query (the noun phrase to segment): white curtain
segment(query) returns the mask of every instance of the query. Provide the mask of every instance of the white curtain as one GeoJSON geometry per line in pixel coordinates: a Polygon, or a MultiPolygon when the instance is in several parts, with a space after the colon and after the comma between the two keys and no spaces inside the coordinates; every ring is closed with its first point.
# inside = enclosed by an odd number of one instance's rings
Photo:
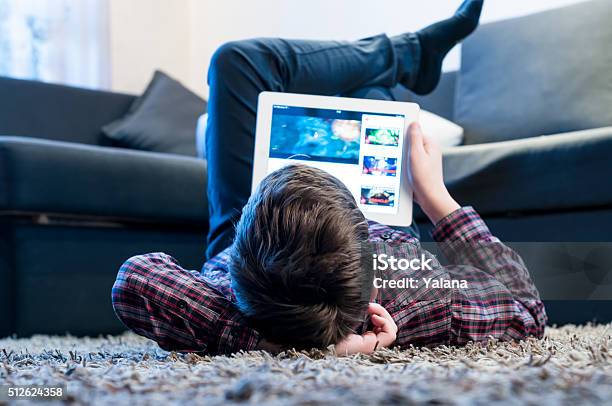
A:
{"type": "Polygon", "coordinates": [[[21,78],[40,80],[93,88],[108,88],[110,83],[108,0],[0,0],[0,75],[21,78]]]}

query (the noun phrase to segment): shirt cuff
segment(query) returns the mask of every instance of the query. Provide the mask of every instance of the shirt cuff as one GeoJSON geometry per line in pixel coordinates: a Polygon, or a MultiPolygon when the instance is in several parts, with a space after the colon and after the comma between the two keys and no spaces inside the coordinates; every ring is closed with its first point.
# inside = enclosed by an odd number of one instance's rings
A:
{"type": "Polygon", "coordinates": [[[487,226],[480,216],[472,207],[468,206],[456,210],[445,217],[437,223],[432,231],[432,237],[436,242],[445,243],[464,242],[478,240],[490,240],[492,235],[487,226]]]}
{"type": "Polygon", "coordinates": [[[242,350],[247,351],[255,350],[260,340],[260,335],[256,330],[248,326],[247,320],[237,308],[231,307],[225,312],[221,316],[218,321],[219,328],[216,334],[217,340],[217,347],[213,352],[217,354],[231,354],[242,350]]]}

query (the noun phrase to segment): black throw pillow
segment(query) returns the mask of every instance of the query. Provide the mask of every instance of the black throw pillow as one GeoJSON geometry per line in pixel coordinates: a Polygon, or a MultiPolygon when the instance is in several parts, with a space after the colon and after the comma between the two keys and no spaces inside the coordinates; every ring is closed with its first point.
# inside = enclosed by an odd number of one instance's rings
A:
{"type": "Polygon", "coordinates": [[[102,132],[120,146],[140,150],[196,156],[196,147],[195,134],[198,117],[206,111],[206,102],[174,79],[162,72],[156,71],[153,78],[144,93],[134,101],[128,112],[124,117],[104,126],[102,132]]]}

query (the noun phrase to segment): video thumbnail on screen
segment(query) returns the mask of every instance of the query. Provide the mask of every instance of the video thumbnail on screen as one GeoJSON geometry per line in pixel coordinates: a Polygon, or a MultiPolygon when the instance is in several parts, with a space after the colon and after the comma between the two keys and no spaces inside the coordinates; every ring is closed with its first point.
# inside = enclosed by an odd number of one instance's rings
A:
{"type": "Polygon", "coordinates": [[[364,156],[363,163],[363,168],[362,173],[369,175],[382,176],[395,177],[397,174],[397,158],[378,157],[372,156],[364,156]]]}
{"type": "Polygon", "coordinates": [[[365,143],[370,145],[391,146],[399,146],[400,129],[392,128],[366,128],[365,133],[365,143]]]}
{"type": "Polygon", "coordinates": [[[395,193],[392,189],[380,187],[362,187],[361,190],[361,199],[360,197],[361,204],[379,206],[394,207],[395,203],[395,193]]]}
{"type": "Polygon", "coordinates": [[[270,157],[285,158],[333,162],[354,164],[358,164],[360,147],[361,122],[356,120],[327,118],[293,115],[273,115],[271,128],[270,157]]]}

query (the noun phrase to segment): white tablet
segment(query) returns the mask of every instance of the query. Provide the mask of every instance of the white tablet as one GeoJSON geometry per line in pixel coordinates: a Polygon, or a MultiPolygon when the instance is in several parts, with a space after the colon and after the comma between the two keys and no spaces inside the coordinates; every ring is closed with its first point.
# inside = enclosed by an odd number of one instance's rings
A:
{"type": "Polygon", "coordinates": [[[264,177],[285,165],[298,163],[312,166],[327,171],[342,181],[352,193],[366,218],[388,225],[407,226],[412,223],[412,191],[410,186],[408,154],[408,143],[405,138],[406,131],[410,123],[418,120],[419,106],[414,103],[268,92],[259,94],[252,189],[253,193],[264,177]]]}

